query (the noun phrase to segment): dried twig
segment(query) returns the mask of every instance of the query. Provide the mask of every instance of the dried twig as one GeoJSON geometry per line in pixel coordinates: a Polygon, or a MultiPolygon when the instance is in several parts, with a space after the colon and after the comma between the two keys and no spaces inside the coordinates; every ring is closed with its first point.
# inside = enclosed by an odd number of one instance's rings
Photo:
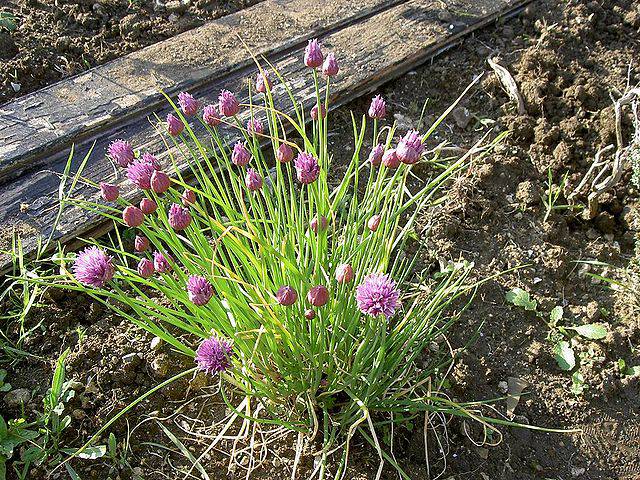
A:
{"type": "Polygon", "coordinates": [[[511,99],[517,103],[518,113],[519,115],[523,115],[527,114],[524,102],[514,79],[510,72],[503,66],[498,63],[496,59],[488,58],[488,62],[491,68],[492,68],[511,99]]]}

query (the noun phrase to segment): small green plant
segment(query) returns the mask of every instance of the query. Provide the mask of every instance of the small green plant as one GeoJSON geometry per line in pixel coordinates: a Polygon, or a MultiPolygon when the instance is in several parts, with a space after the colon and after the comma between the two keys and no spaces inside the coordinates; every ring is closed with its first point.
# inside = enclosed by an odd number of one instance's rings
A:
{"type": "Polygon", "coordinates": [[[0,30],[6,30],[10,32],[15,30],[17,28],[17,24],[15,16],[11,13],[7,12],[0,12],[0,30]]]}
{"type": "Polygon", "coordinates": [[[632,366],[627,366],[625,359],[619,359],[617,363],[618,368],[622,376],[640,376],[640,365],[632,366]]]}
{"type": "Polygon", "coordinates": [[[544,195],[541,195],[541,199],[545,207],[545,215],[543,221],[546,222],[553,211],[557,211],[577,208],[581,208],[577,205],[563,204],[558,204],[558,202],[565,189],[569,172],[568,171],[562,176],[559,184],[555,184],[553,180],[553,175],[550,166],[549,168],[546,183],[546,187],[544,195]]]}
{"type": "Polygon", "coordinates": [[[8,372],[4,369],[0,369],[0,392],[7,392],[11,390],[11,384],[4,381],[8,372]]]}

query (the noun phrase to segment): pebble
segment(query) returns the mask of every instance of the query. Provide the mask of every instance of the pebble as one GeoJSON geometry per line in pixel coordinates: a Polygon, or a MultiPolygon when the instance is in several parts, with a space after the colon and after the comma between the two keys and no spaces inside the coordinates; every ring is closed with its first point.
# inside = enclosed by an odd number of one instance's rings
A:
{"type": "Polygon", "coordinates": [[[150,347],[152,351],[159,351],[162,347],[162,340],[161,338],[156,336],[151,341],[150,347]]]}
{"type": "Polygon", "coordinates": [[[20,388],[11,391],[7,393],[4,397],[4,401],[7,406],[11,408],[14,407],[19,407],[20,405],[27,404],[31,398],[31,390],[24,388],[20,388]]]}
{"type": "Polygon", "coordinates": [[[500,381],[498,384],[498,389],[501,393],[506,394],[508,391],[508,385],[507,381],[500,381]]]}
{"type": "Polygon", "coordinates": [[[471,117],[470,113],[468,109],[464,107],[456,107],[452,112],[452,117],[458,126],[462,129],[466,128],[470,124],[471,117]]]}

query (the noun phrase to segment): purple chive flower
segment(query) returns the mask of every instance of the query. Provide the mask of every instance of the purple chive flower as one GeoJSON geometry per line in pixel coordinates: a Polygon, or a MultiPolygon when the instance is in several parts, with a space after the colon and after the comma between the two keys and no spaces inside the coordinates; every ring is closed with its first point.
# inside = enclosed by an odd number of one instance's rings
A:
{"type": "Polygon", "coordinates": [[[269,77],[268,71],[263,73],[258,73],[256,79],[256,91],[260,93],[267,93],[267,85],[270,90],[272,87],[272,83],[269,77]]]}
{"type": "Polygon", "coordinates": [[[401,162],[407,164],[415,164],[419,159],[424,150],[419,132],[415,130],[410,130],[399,142],[396,149],[396,153],[401,162]]]}
{"type": "Polygon", "coordinates": [[[198,306],[202,306],[208,303],[213,295],[213,287],[209,281],[205,277],[192,275],[188,278],[187,285],[188,296],[191,302],[198,306]]]}
{"type": "Polygon", "coordinates": [[[140,208],[130,205],[125,208],[122,213],[122,217],[125,224],[129,227],[138,227],[143,223],[144,219],[144,214],[140,208]]]}
{"type": "Polygon", "coordinates": [[[203,110],[203,118],[204,122],[208,124],[210,127],[214,127],[220,124],[221,122],[220,116],[217,109],[216,105],[206,105],[203,110]]]}
{"type": "Polygon", "coordinates": [[[176,231],[181,231],[187,228],[192,220],[191,216],[188,209],[181,206],[179,204],[173,203],[169,209],[168,218],[169,225],[176,231]]]}
{"type": "Polygon", "coordinates": [[[400,163],[400,159],[398,157],[395,149],[391,149],[386,151],[383,155],[381,162],[382,165],[390,169],[394,169],[398,167],[400,163]]]}
{"type": "Polygon", "coordinates": [[[279,162],[282,163],[289,163],[293,158],[293,150],[288,144],[284,143],[279,146],[276,156],[279,162]]]}
{"type": "Polygon", "coordinates": [[[134,243],[134,247],[135,251],[139,252],[143,252],[147,250],[149,246],[149,242],[148,238],[144,236],[139,235],[135,237],[134,243]]]}
{"type": "Polygon", "coordinates": [[[234,94],[227,90],[222,90],[219,96],[219,112],[223,115],[229,117],[233,116],[237,114],[239,110],[239,103],[234,94]]]}
{"type": "Polygon", "coordinates": [[[96,246],[88,247],[78,254],[73,265],[73,269],[76,280],[87,286],[102,287],[113,278],[115,271],[112,261],[112,257],[108,255],[102,250],[96,246]]]}
{"type": "Polygon", "coordinates": [[[261,134],[264,132],[264,128],[262,122],[258,119],[254,118],[250,120],[247,123],[246,127],[249,134],[261,134]]]}
{"type": "Polygon", "coordinates": [[[181,92],[178,96],[178,102],[184,115],[189,116],[196,115],[198,108],[198,103],[192,95],[186,92],[181,92]]]}
{"type": "Polygon", "coordinates": [[[141,161],[151,164],[154,170],[159,170],[161,169],[160,164],[156,156],[148,152],[146,152],[141,156],[141,161]]]}
{"type": "Polygon", "coordinates": [[[373,147],[369,155],[368,160],[372,166],[378,166],[381,164],[384,153],[384,145],[378,144],[373,147]]]}
{"type": "Polygon", "coordinates": [[[231,160],[233,164],[240,167],[245,166],[249,163],[251,156],[245,147],[241,142],[237,142],[234,146],[233,151],[231,156],[231,160]]]}
{"type": "Polygon", "coordinates": [[[276,294],[276,298],[279,304],[285,306],[289,306],[293,304],[297,301],[298,295],[296,291],[292,286],[284,285],[279,288],[276,294]]]}
{"type": "Polygon", "coordinates": [[[399,292],[394,281],[384,274],[370,274],[365,277],[361,284],[356,287],[356,298],[358,306],[361,312],[375,317],[380,315],[384,315],[388,318],[394,314],[399,304],[399,292]]]}
{"type": "Polygon", "coordinates": [[[123,140],[119,139],[111,143],[108,147],[107,151],[110,158],[114,161],[121,167],[127,167],[134,159],[134,152],[131,144],[123,140]]]}
{"type": "Polygon", "coordinates": [[[137,271],[139,275],[143,278],[149,278],[154,274],[155,270],[154,265],[152,261],[146,258],[142,258],[139,262],[137,267],[137,271]]]}
{"type": "Polygon", "coordinates": [[[337,75],[339,68],[338,64],[333,53],[329,53],[326,58],[323,65],[322,70],[323,74],[328,77],[337,75]]]}
{"type": "Polygon", "coordinates": [[[314,310],[312,309],[306,309],[304,314],[306,319],[309,320],[311,320],[315,318],[316,316],[316,314],[314,310]]]}
{"type": "Polygon", "coordinates": [[[127,167],[127,178],[138,187],[144,190],[151,188],[151,178],[155,171],[153,164],[141,158],[136,160],[127,167]]]}
{"type": "Polygon", "coordinates": [[[168,133],[172,136],[177,136],[183,131],[184,127],[184,123],[177,117],[170,113],[169,112],[166,119],[167,125],[167,129],[168,133]]]}
{"type": "Polygon", "coordinates": [[[354,278],[354,272],[352,266],[349,264],[340,264],[336,269],[335,276],[337,283],[347,283],[351,282],[354,278]]]}
{"type": "Polygon", "coordinates": [[[324,216],[320,216],[320,221],[318,221],[318,217],[317,216],[312,219],[310,223],[310,227],[313,232],[317,234],[319,232],[317,231],[322,231],[326,230],[328,226],[328,222],[326,217],[324,216]]]}
{"type": "Polygon", "coordinates": [[[245,178],[245,182],[246,186],[250,191],[254,191],[258,190],[262,188],[263,182],[262,178],[256,170],[250,167],[247,171],[245,178]]]}
{"type": "Polygon", "coordinates": [[[165,173],[159,170],[157,170],[152,174],[150,184],[151,188],[155,193],[160,194],[164,193],[170,188],[171,182],[169,176],[165,173]]]}
{"type": "MultiPolygon", "coordinates": [[[[318,105],[315,105],[311,110],[311,116],[313,120],[317,120],[318,118],[318,105]]],[[[326,108],[321,103],[320,108],[320,118],[324,118],[326,115],[326,108]]]]}
{"type": "Polygon", "coordinates": [[[157,208],[157,204],[154,200],[147,198],[143,198],[140,202],[139,207],[142,212],[146,215],[147,215],[151,214],[155,212],[157,208]]]}
{"type": "Polygon", "coordinates": [[[186,188],[181,197],[182,202],[184,206],[196,204],[196,197],[195,193],[191,190],[186,188]]]}
{"type": "Polygon", "coordinates": [[[322,285],[317,285],[310,289],[307,295],[308,300],[313,306],[320,307],[324,305],[328,302],[329,297],[329,293],[326,287],[322,285]]]}
{"type": "Polygon", "coordinates": [[[119,196],[119,190],[118,186],[104,182],[100,182],[99,186],[101,191],[102,198],[106,201],[112,202],[116,200],[119,196]]]}
{"type": "Polygon", "coordinates": [[[370,231],[375,232],[378,228],[381,222],[381,216],[377,214],[370,217],[367,223],[367,227],[368,227],[370,231]]]}
{"type": "Polygon", "coordinates": [[[372,100],[368,112],[369,117],[376,119],[381,119],[385,118],[386,114],[386,103],[380,95],[376,95],[372,100]]]}
{"type": "Polygon", "coordinates": [[[312,68],[316,68],[321,66],[323,62],[323,55],[319,44],[317,39],[311,39],[305,49],[304,60],[305,66],[312,68]]]}
{"type": "Polygon", "coordinates": [[[196,352],[195,360],[199,368],[210,375],[225,371],[231,368],[231,357],[233,352],[231,343],[223,339],[214,336],[203,341],[198,348],[196,352]]]}
{"type": "Polygon", "coordinates": [[[296,170],[298,180],[304,184],[310,184],[317,180],[320,170],[317,159],[312,155],[301,151],[298,155],[294,163],[294,166],[296,170]]]}
{"type": "Polygon", "coordinates": [[[158,251],[153,252],[154,261],[154,267],[157,272],[162,273],[169,271],[171,268],[170,262],[171,258],[168,254],[164,254],[158,251]]]}

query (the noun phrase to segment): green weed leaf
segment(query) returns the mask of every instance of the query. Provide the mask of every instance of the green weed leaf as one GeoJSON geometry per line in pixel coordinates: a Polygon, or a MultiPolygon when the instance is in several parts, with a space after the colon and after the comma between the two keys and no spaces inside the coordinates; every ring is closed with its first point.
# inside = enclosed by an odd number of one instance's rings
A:
{"type": "Polygon", "coordinates": [[[506,293],[506,300],[516,306],[523,308],[528,311],[536,311],[537,307],[537,303],[535,300],[531,300],[529,293],[522,289],[518,288],[515,288],[506,293]]]}
{"type": "Polygon", "coordinates": [[[589,339],[596,340],[606,337],[608,330],[604,324],[599,324],[595,323],[573,327],[567,327],[565,328],[573,330],[581,336],[589,339]]]}
{"type": "Polygon", "coordinates": [[[575,355],[573,350],[570,345],[568,341],[559,341],[554,347],[553,351],[554,353],[554,357],[558,365],[562,370],[567,371],[572,370],[575,366],[575,355]]]}

